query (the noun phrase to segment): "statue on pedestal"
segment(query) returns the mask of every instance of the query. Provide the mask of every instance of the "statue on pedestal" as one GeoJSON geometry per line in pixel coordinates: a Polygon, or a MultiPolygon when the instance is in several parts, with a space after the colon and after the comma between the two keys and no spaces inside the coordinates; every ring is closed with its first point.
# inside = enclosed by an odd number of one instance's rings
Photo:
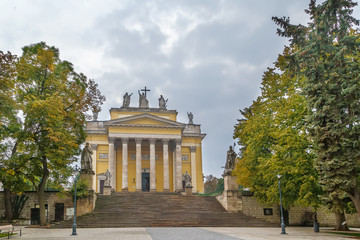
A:
{"type": "Polygon", "coordinates": [[[112,186],[110,185],[111,183],[111,175],[108,169],[107,170],[104,175],[105,175],[104,187],[105,186],[112,186]]]}
{"type": "Polygon", "coordinates": [[[230,147],[229,145],[229,150],[227,152],[226,162],[225,166],[224,175],[231,175],[232,171],[235,167],[235,162],[237,155],[233,150],[231,145],[230,147]]]}
{"type": "Polygon", "coordinates": [[[129,95],[127,91],[123,97],[123,106],[121,106],[125,108],[130,106],[131,95],[134,93],[132,93],[129,95]]]}
{"type": "Polygon", "coordinates": [[[188,173],[187,170],[185,174],[184,173],[185,187],[187,187],[191,186],[191,177],[188,173]]]}
{"type": "Polygon", "coordinates": [[[81,172],[88,173],[92,173],[92,157],[93,151],[90,146],[88,142],[87,142],[84,149],[83,150],[81,154],[81,172]]]}
{"type": "Polygon", "coordinates": [[[162,95],[160,95],[159,102],[159,108],[162,109],[166,109],[167,105],[166,107],[168,99],[166,101],[162,95]]]}
{"type": "Polygon", "coordinates": [[[193,124],[193,116],[192,112],[186,114],[188,114],[189,123],[187,124],[193,124]]]}

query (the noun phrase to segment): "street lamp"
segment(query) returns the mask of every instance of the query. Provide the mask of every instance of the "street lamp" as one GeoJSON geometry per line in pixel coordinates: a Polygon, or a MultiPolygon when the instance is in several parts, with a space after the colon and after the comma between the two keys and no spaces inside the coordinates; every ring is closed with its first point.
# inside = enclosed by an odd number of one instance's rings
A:
{"type": "Polygon", "coordinates": [[[74,196],[74,213],[73,224],[73,228],[72,235],[77,235],[76,230],[76,208],[77,204],[76,206],[77,199],[76,201],[77,189],[77,176],[78,168],[76,165],[75,170],[75,180],[74,185],[75,183],[74,196]]]}
{"type": "Polygon", "coordinates": [[[278,174],[276,175],[279,180],[279,189],[280,199],[280,203],[281,219],[281,234],[286,234],[284,221],[283,214],[282,200],[281,191],[281,182],[280,180],[281,176],[282,175],[278,174]]]}

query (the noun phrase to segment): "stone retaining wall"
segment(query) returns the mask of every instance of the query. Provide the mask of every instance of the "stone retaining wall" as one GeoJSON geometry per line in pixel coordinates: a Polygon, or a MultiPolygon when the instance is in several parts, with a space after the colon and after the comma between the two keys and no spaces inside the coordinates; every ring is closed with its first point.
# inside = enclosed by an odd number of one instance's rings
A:
{"type": "MultiPolygon", "coordinates": [[[[277,205],[266,205],[258,202],[254,197],[237,194],[239,196],[238,199],[241,203],[240,205],[237,201],[236,205],[238,206],[242,206],[242,211],[238,210],[246,215],[254,217],[265,220],[271,222],[280,224],[280,207],[277,205]],[[272,209],[272,215],[265,215],[264,208],[272,209]]],[[[313,216],[314,212],[312,208],[296,206],[292,207],[288,210],[289,216],[289,224],[293,226],[300,226],[311,225],[313,220],[313,216]]],[[[335,223],[335,216],[330,210],[325,207],[321,207],[321,208],[317,210],[317,216],[320,226],[327,226],[332,227],[335,223]]],[[[360,217],[356,214],[346,214],[346,218],[348,226],[353,227],[360,227],[360,217]]],[[[219,202],[223,205],[225,209],[229,209],[233,210],[237,206],[228,206],[234,202],[234,198],[230,201],[226,202],[227,198],[222,195],[217,197],[219,202]]]]}
{"type": "Polygon", "coordinates": [[[243,209],[242,213],[246,215],[251,216],[268,221],[274,223],[278,223],[280,224],[279,210],[281,210],[275,205],[266,205],[258,203],[253,197],[249,196],[242,196],[242,203],[243,209]],[[273,215],[264,215],[264,208],[271,208],[273,212],[273,215]]]}
{"type": "MultiPolygon", "coordinates": [[[[48,222],[53,222],[55,219],[55,203],[64,203],[64,220],[71,219],[73,217],[74,203],[72,195],[68,194],[63,194],[63,196],[60,195],[59,192],[50,191],[45,193],[45,202],[48,206],[47,215],[48,222]]],[[[29,197],[25,204],[20,216],[21,219],[23,219],[22,223],[30,225],[31,213],[31,208],[37,208],[38,206],[37,193],[32,191],[33,192],[24,192],[29,197]]],[[[81,199],[77,199],[77,217],[90,212],[94,209],[96,200],[96,196],[95,192],[91,190],[89,197],[81,199]]],[[[0,215],[2,218],[5,216],[4,201],[4,192],[0,192],[0,215]]]]}

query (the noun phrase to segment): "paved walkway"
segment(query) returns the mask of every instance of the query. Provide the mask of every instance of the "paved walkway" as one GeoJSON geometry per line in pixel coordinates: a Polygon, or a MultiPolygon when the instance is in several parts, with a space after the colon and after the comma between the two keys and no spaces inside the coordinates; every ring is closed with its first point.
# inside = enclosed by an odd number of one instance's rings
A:
{"type": "Polygon", "coordinates": [[[312,228],[308,227],[286,227],[287,235],[280,235],[281,228],[239,228],[233,227],[223,228],[212,227],[200,228],[190,227],[188,228],[78,228],[77,231],[78,235],[74,236],[71,235],[73,229],[49,229],[23,228],[23,233],[21,237],[17,235],[13,237],[15,239],[30,240],[43,240],[47,239],[54,240],[63,240],[67,239],[78,240],[89,240],[93,239],[108,240],[122,239],[131,240],[178,240],[182,239],[191,240],[255,240],[261,240],[296,239],[303,240],[307,239],[315,240],[320,239],[333,240],[350,239],[348,238],[337,235],[325,233],[324,229],[320,229],[320,233],[314,233],[312,228]]]}

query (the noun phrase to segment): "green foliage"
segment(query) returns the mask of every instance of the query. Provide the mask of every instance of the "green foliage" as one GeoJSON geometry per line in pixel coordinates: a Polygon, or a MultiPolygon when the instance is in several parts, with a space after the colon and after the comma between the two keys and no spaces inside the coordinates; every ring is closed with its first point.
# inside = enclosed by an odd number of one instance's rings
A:
{"type": "Polygon", "coordinates": [[[317,174],[313,167],[313,147],[308,138],[305,127],[305,116],[308,112],[304,96],[301,94],[304,79],[294,75],[284,67],[289,63],[287,57],[295,50],[285,47],[284,54],[279,56],[274,68],[270,68],[263,76],[261,94],[251,106],[241,111],[244,118],[239,120],[235,128],[234,136],[241,147],[240,152],[240,158],[236,165],[234,172],[238,179],[240,185],[250,188],[256,198],[265,203],[279,203],[279,194],[277,174],[282,175],[282,180],[283,203],[285,208],[298,203],[315,207],[320,203],[317,196],[320,190],[317,181],[317,174]]]}
{"type": "MultiPolygon", "coordinates": [[[[0,74],[0,92],[6,103],[6,107],[0,103],[0,127],[7,131],[0,131],[0,161],[13,165],[5,166],[0,172],[0,176],[2,179],[20,176],[22,179],[16,183],[30,181],[38,193],[40,208],[40,216],[41,224],[45,225],[45,202],[43,193],[46,187],[47,180],[50,179],[60,185],[66,181],[71,173],[71,163],[77,160],[73,157],[81,152],[79,146],[85,141],[85,120],[90,117],[89,111],[101,111],[100,106],[106,98],[101,95],[95,82],[81,73],[76,73],[71,63],[60,59],[58,49],[41,42],[23,47],[23,54],[19,59],[8,54],[0,53],[0,66],[6,70],[0,74]],[[17,113],[23,113],[23,122],[16,117],[17,113]]],[[[20,189],[15,185],[9,184],[13,190],[20,189]]]]}
{"type": "Polygon", "coordinates": [[[353,9],[358,4],[349,0],[328,0],[318,5],[312,0],[307,11],[311,19],[307,26],[291,25],[288,18],[273,18],[282,29],[277,30],[279,34],[290,38],[291,45],[296,46],[297,51],[289,56],[290,62],[288,68],[300,76],[305,76],[304,93],[310,110],[307,114],[308,126],[307,130],[310,134],[312,140],[316,146],[316,164],[320,179],[321,186],[325,192],[324,198],[338,213],[342,213],[341,201],[345,191],[353,202],[360,214],[359,174],[360,168],[360,150],[359,146],[360,136],[360,92],[359,77],[360,73],[359,54],[359,48],[360,40],[358,32],[354,32],[350,27],[360,24],[358,20],[351,16],[353,9]]]}
{"type": "Polygon", "coordinates": [[[205,194],[210,194],[214,193],[217,185],[218,180],[215,176],[211,175],[207,175],[209,176],[205,176],[204,191],[205,194]]]}
{"type": "MultiPolygon", "coordinates": [[[[77,189],[76,194],[77,192],[77,199],[85,198],[89,196],[89,191],[87,182],[85,180],[79,179],[81,180],[77,180],[76,189],[77,189]]],[[[75,185],[74,183],[70,191],[70,192],[74,198],[75,192],[75,185]]]]}
{"type": "Polygon", "coordinates": [[[219,178],[215,189],[215,193],[217,194],[221,194],[224,190],[224,180],[225,179],[221,178],[220,179],[219,178]]]}

